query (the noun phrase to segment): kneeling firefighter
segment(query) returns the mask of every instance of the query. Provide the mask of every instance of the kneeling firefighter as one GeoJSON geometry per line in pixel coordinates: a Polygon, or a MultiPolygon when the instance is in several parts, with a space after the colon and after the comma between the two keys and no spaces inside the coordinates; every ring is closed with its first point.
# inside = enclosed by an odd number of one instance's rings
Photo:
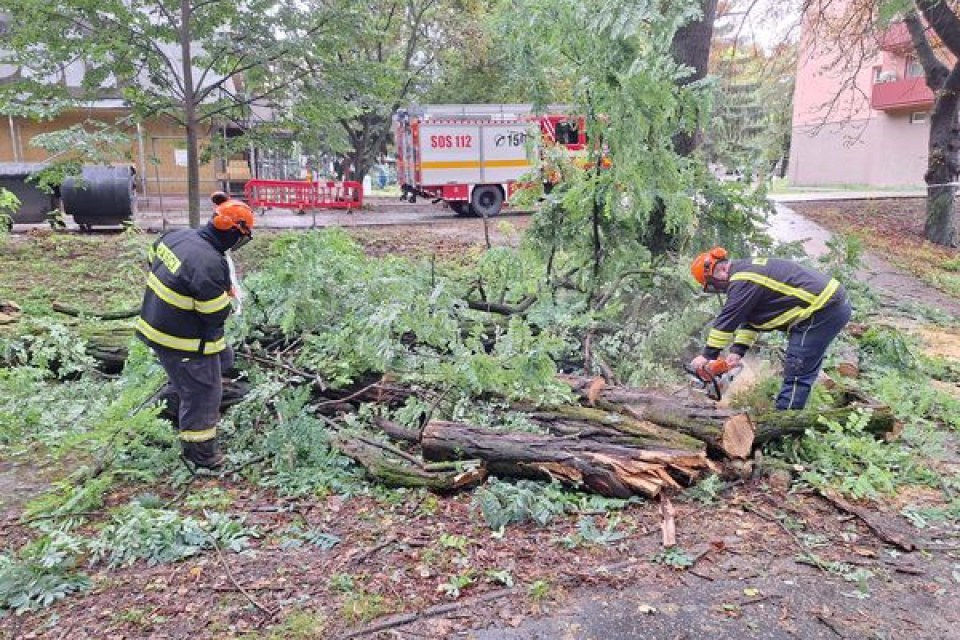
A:
{"type": "Polygon", "coordinates": [[[691,361],[689,367],[697,372],[719,357],[722,350],[729,347],[726,366],[737,366],[741,358],[755,341],[759,332],[781,330],[788,333],[788,343],[784,365],[783,382],[774,406],[779,410],[802,409],[806,404],[813,384],[821,368],[827,348],[849,321],[852,311],[845,289],[838,281],[807,267],[784,259],[764,258],[730,260],[725,249],[718,247],[698,255],[691,267],[691,273],[707,292],[727,292],[727,298],[723,308],[713,322],[702,354],[691,361]]]}
{"type": "Polygon", "coordinates": [[[231,311],[231,294],[233,290],[227,252],[238,249],[251,240],[254,223],[253,211],[246,204],[215,193],[211,199],[216,204],[214,216],[203,228],[172,231],[159,239],[149,250],[149,271],[141,312],[136,327],[138,337],[152,348],[168,376],[170,385],[179,401],[178,417],[182,454],[186,460],[198,466],[212,468],[220,467],[223,457],[216,440],[220,406],[223,393],[222,372],[233,367],[233,350],[225,343],[224,324],[231,311]]]}

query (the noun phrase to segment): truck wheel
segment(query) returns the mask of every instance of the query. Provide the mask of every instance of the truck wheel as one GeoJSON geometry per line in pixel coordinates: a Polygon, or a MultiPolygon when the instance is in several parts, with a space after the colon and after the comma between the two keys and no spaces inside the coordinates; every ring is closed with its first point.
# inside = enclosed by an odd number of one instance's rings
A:
{"type": "Polygon", "coordinates": [[[453,211],[459,216],[468,216],[472,215],[471,206],[469,202],[461,201],[451,201],[447,203],[453,211]]]}
{"type": "Polygon", "coordinates": [[[493,217],[499,214],[502,208],[504,201],[504,195],[503,191],[499,186],[491,185],[482,185],[474,188],[472,195],[471,202],[472,208],[476,215],[481,216],[493,217]]]}

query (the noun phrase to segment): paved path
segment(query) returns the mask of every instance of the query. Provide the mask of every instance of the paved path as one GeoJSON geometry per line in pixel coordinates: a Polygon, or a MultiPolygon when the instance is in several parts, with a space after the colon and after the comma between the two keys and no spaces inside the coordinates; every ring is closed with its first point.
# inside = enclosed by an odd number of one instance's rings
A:
{"type": "MultiPolygon", "coordinates": [[[[923,305],[944,311],[960,318],[960,301],[941,292],[899,269],[889,262],[870,252],[863,257],[863,266],[857,273],[858,278],[870,285],[881,298],[886,306],[908,311],[911,304],[923,305]]],[[[833,234],[822,226],[796,213],[782,204],[776,203],[776,214],[772,217],[768,231],[773,238],[781,242],[802,240],[804,248],[810,256],[824,255],[828,251],[826,243],[833,234]]]]}
{"type": "Polygon", "coordinates": [[[898,191],[831,191],[825,190],[821,191],[815,190],[800,192],[794,192],[770,194],[769,199],[776,203],[806,202],[817,201],[860,200],[887,199],[920,198],[926,197],[926,190],[921,188],[898,191]]]}

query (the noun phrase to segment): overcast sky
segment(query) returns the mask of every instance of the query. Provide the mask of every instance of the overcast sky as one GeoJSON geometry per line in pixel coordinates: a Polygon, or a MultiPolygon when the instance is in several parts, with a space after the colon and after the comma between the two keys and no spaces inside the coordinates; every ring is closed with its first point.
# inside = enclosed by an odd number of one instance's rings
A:
{"type": "Polygon", "coordinates": [[[738,0],[731,3],[733,10],[718,19],[718,24],[729,25],[735,32],[739,29],[741,42],[755,41],[766,50],[771,50],[786,39],[797,40],[799,33],[799,12],[798,3],[793,0],[762,0],[750,1],[738,0]]]}

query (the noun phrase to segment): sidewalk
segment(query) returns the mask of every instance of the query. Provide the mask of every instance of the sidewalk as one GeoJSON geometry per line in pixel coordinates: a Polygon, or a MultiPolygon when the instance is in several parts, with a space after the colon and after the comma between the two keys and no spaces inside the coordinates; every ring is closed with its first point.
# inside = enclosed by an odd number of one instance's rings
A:
{"type": "MultiPolygon", "coordinates": [[[[917,304],[936,308],[960,318],[960,301],[924,283],[917,278],[899,269],[895,265],[867,251],[863,256],[861,268],[857,271],[857,278],[869,284],[889,306],[900,308],[910,304],[917,304]]],[[[833,234],[820,225],[796,213],[777,201],[775,214],[769,219],[767,232],[778,242],[802,241],[804,249],[809,256],[818,257],[827,253],[826,243],[833,234]]]]}
{"type": "Polygon", "coordinates": [[[776,203],[849,200],[890,199],[923,198],[928,194],[924,188],[899,191],[821,191],[814,190],[792,193],[777,193],[768,195],[768,199],[776,203]]]}

